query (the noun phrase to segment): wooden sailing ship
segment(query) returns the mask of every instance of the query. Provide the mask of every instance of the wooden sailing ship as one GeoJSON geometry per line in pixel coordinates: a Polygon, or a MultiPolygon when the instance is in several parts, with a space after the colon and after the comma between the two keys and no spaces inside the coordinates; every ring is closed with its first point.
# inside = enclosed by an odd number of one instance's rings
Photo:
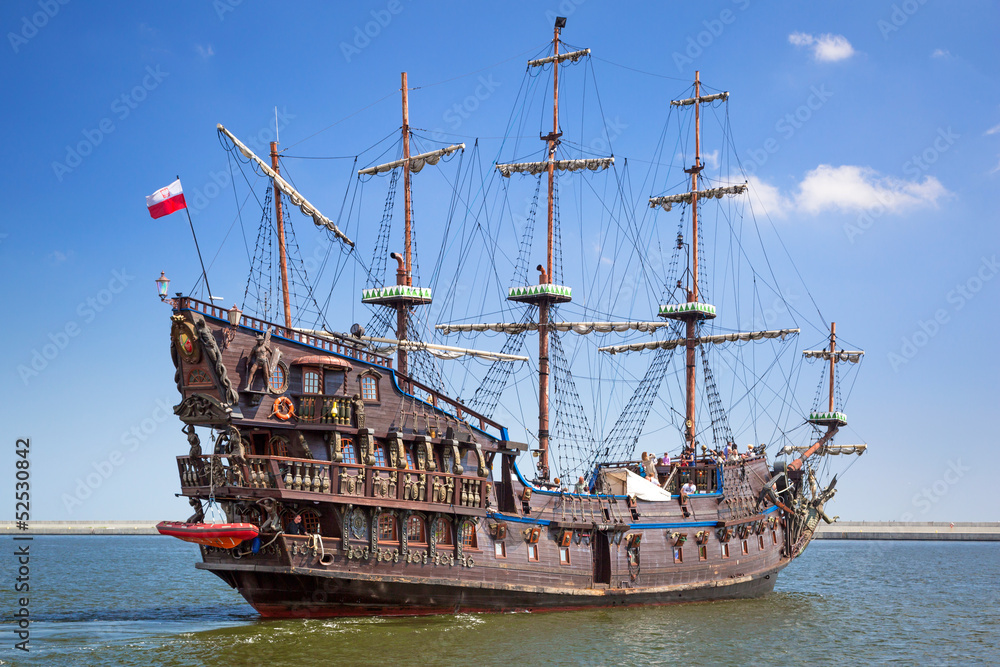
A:
{"type": "Polygon", "coordinates": [[[588,56],[589,50],[560,51],[563,18],[556,21],[551,55],[529,62],[529,68],[552,67],[552,124],[542,161],[496,164],[502,178],[525,172],[548,180],[546,257],[537,284],[511,287],[509,301],[527,306],[521,323],[489,325],[441,324],[442,333],[484,330],[538,334],[538,426],[533,438],[534,475],[522,472],[529,445],[513,441],[506,426],[409,373],[409,353],[431,350],[483,357],[504,364],[527,357],[422,342],[413,336],[411,313],[432,301],[431,290],[414,284],[411,219],[411,174],[465,148],[462,143],[411,156],[406,73],[402,78],[402,159],[360,170],[359,175],[402,173],[405,204],[404,251],[397,256],[396,284],[368,286],[361,300],[396,316],[395,338],[368,336],[356,325],[350,335],[295,327],[289,302],[284,200],[349,246],[349,238],[281,176],[276,143],[268,164],[220,124],[220,135],[271,180],[281,273],[283,322],[271,322],[187,296],[172,299],[171,353],[180,400],[176,408],[191,447],[188,455],[176,458],[182,491],[196,512],[187,522],[170,527],[181,535],[196,534],[205,520],[205,503],[225,514],[225,525],[249,525],[258,535],[229,548],[202,542],[199,567],[220,576],[266,617],[453,613],[460,611],[546,610],[656,604],[756,596],[772,591],[778,573],[806,548],[835,486],[821,486],[811,462],[838,449],[831,441],[847,419],[834,405],[835,363],[860,360],[862,352],[838,350],[832,327],[827,349],[805,352],[830,363],[829,409],[808,416],[816,440],[800,448],[784,447],[793,460],[771,466],[764,451],[735,455],[733,451],[698,451],[696,352],[715,343],[792,337],[797,328],[708,335],[702,325],[717,313],[699,294],[699,201],[744,193],[746,186],[701,187],[700,108],[729,94],[704,95],[696,73],[693,96],[673,103],[694,110],[696,145],[688,192],[651,198],[650,207],[690,209],[689,260],[684,300],[662,305],[657,322],[569,322],[551,319],[556,306],[572,300],[571,288],[558,284],[554,262],[555,186],[557,172],[609,169],[615,158],[560,159],[559,67],[588,56]],[[600,348],[604,353],[685,351],[684,457],[636,475],[636,461],[587,460],[582,485],[570,492],[553,478],[550,456],[550,357],[555,331],[670,331],[675,337],[600,348]],[[211,451],[204,451],[196,427],[212,429],[211,451]],[[374,346],[395,346],[396,359],[374,346]]]}

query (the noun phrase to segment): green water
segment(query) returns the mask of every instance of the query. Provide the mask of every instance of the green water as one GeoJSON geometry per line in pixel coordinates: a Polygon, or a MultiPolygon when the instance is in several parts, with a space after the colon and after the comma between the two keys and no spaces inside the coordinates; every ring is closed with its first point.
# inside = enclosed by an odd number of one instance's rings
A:
{"type": "Polygon", "coordinates": [[[31,546],[31,653],[13,650],[13,556],[5,556],[2,604],[6,623],[0,633],[1,664],[90,665],[393,665],[682,664],[687,665],[844,664],[1000,664],[1000,543],[818,542],[779,576],[775,593],[761,599],[646,608],[536,614],[466,615],[412,618],[261,621],[236,593],[211,574],[194,569],[198,548],[166,537],[36,537],[31,546]]]}

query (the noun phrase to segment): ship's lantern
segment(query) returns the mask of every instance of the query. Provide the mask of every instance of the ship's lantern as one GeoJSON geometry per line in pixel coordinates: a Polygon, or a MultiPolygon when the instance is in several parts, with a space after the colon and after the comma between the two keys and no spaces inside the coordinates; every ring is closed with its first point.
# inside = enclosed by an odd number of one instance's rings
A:
{"type": "Polygon", "coordinates": [[[227,317],[230,325],[235,326],[239,324],[242,313],[240,309],[234,304],[232,308],[227,311],[227,317]]]}
{"type": "Polygon", "coordinates": [[[167,299],[168,291],[169,287],[170,279],[165,276],[165,272],[161,271],[161,275],[158,279],[154,280],[157,285],[158,293],[161,300],[167,299]]]}

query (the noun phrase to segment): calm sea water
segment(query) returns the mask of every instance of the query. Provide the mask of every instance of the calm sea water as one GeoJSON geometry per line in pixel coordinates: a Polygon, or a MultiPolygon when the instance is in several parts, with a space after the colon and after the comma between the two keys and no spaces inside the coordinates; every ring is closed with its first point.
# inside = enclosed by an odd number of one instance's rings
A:
{"type": "Polygon", "coordinates": [[[1000,543],[817,542],[779,576],[775,593],[761,599],[648,608],[538,614],[466,615],[420,618],[261,621],[237,594],[213,575],[194,569],[198,548],[172,539],[156,537],[36,537],[32,545],[31,577],[33,622],[30,655],[15,650],[10,614],[14,609],[12,555],[0,557],[5,578],[0,596],[4,617],[0,664],[91,665],[203,665],[418,664],[422,665],[647,664],[724,665],[868,663],[929,664],[1000,664],[1000,543]]]}

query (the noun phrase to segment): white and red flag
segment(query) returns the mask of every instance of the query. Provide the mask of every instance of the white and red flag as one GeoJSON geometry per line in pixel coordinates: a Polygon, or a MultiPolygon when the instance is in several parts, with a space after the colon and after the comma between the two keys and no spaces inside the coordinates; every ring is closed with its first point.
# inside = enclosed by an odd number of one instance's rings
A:
{"type": "Polygon", "coordinates": [[[156,191],[151,195],[147,196],[146,201],[149,212],[153,219],[159,218],[187,207],[180,180],[178,179],[169,185],[156,191]]]}

